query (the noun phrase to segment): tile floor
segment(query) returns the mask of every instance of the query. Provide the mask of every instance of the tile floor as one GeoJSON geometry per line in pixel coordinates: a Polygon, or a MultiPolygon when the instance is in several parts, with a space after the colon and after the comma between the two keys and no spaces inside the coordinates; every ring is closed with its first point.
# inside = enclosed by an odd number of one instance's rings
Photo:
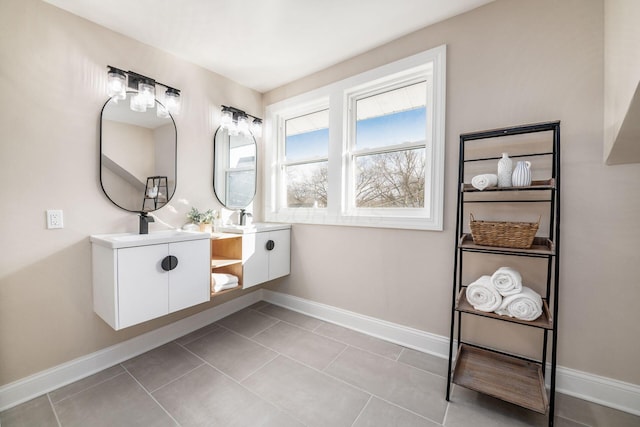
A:
{"type": "MultiPolygon", "coordinates": [[[[327,427],[350,426],[467,426],[480,427],[547,426],[546,417],[459,387],[454,387],[451,403],[445,401],[447,361],[377,339],[264,302],[261,302],[208,326],[130,360],[1,413],[0,420],[2,427],[25,426],[29,427],[170,426],[318,426],[327,427]]],[[[563,395],[558,395],[556,426],[640,426],[640,418],[628,414],[563,395]]]]}

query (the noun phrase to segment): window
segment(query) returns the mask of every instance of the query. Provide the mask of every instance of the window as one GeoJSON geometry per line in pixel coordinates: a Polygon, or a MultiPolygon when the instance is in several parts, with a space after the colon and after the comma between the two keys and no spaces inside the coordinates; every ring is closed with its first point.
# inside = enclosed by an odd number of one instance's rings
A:
{"type": "Polygon", "coordinates": [[[366,91],[351,96],[351,116],[350,125],[355,129],[351,139],[351,159],[350,166],[353,171],[350,187],[350,208],[362,209],[424,208],[425,166],[427,123],[426,109],[427,97],[427,82],[423,80],[413,83],[404,83],[399,87],[387,87],[377,88],[374,92],[366,91]]]}
{"type": "Polygon", "coordinates": [[[284,157],[282,162],[286,184],[286,207],[291,208],[326,208],[327,203],[329,127],[328,110],[323,110],[284,120],[284,157]]]}
{"type": "Polygon", "coordinates": [[[444,164],[444,131],[445,47],[441,46],[267,107],[266,157],[271,165],[265,168],[266,190],[265,219],[273,221],[436,230],[442,230],[442,195],[444,164]]]}

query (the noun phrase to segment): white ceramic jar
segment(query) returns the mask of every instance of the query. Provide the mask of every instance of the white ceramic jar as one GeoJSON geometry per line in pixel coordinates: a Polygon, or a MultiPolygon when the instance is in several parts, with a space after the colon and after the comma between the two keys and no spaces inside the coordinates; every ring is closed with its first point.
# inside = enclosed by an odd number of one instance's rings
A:
{"type": "Polygon", "coordinates": [[[512,161],[509,157],[507,153],[502,153],[502,158],[498,162],[497,172],[498,180],[498,187],[512,187],[512,161]]]}
{"type": "Polygon", "coordinates": [[[516,167],[513,172],[512,177],[512,185],[515,187],[525,187],[531,185],[532,180],[531,175],[531,169],[530,171],[531,163],[528,161],[518,161],[516,167]]]}

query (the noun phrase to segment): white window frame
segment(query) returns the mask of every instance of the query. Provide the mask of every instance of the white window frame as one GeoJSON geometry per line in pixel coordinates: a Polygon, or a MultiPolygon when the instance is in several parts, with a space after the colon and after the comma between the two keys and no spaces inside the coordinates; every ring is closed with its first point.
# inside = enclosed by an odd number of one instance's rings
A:
{"type": "Polygon", "coordinates": [[[266,221],[296,223],[341,225],[442,231],[443,230],[445,125],[446,44],[411,56],[303,94],[266,106],[265,142],[264,192],[265,196],[264,217],[266,221]],[[351,158],[352,154],[351,143],[354,130],[350,124],[350,103],[364,91],[376,89],[397,82],[405,82],[424,77],[428,78],[427,111],[427,136],[425,166],[425,208],[369,209],[355,208],[351,200],[349,175],[353,173],[351,158]],[[286,119],[317,111],[329,107],[328,195],[327,208],[287,208],[284,174],[284,123],[286,119]]]}

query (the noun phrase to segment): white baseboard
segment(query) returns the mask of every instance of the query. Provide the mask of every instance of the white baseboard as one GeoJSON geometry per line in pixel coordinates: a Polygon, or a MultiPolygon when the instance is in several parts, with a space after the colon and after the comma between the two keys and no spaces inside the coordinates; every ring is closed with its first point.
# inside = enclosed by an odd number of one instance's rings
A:
{"type": "MultiPolygon", "coordinates": [[[[449,346],[449,338],[367,316],[286,294],[263,289],[262,297],[265,301],[373,336],[407,347],[411,348],[443,358],[448,358],[449,346]]],[[[640,416],[640,386],[560,366],[556,368],[556,391],[582,399],[640,416]]]]}
{"type": "Polygon", "coordinates": [[[191,316],[90,354],[81,357],[0,387],[0,411],[2,411],[93,374],[136,356],[180,337],[218,320],[261,300],[262,294],[259,290],[239,297],[191,316]]]}

